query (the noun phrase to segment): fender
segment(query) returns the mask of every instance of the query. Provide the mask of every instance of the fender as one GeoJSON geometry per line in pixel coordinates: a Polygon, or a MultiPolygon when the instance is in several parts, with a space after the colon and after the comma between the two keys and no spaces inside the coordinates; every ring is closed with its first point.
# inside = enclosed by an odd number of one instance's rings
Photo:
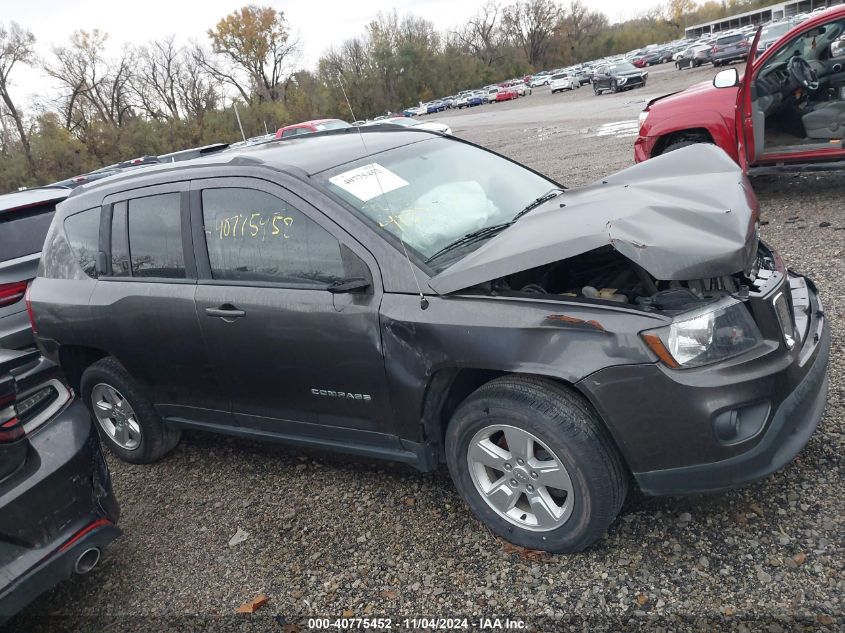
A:
{"type": "Polygon", "coordinates": [[[733,120],[728,120],[716,110],[704,110],[696,113],[695,119],[691,118],[688,113],[682,112],[670,117],[652,123],[647,119],[640,133],[641,137],[653,138],[652,149],[656,146],[656,140],[665,137],[670,134],[696,128],[704,128],[710,133],[716,145],[723,149],[734,161],[738,162],[737,140],[733,120]]]}

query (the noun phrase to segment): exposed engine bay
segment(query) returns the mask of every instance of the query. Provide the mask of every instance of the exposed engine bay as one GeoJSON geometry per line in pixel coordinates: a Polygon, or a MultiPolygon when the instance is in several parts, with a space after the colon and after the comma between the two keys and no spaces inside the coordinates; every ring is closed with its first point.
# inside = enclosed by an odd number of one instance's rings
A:
{"type": "MultiPolygon", "coordinates": [[[[574,257],[507,276],[482,285],[479,289],[492,294],[518,294],[547,295],[561,298],[626,304],[649,311],[658,311],[670,314],[684,312],[721,299],[729,295],[741,297],[747,295],[754,281],[740,273],[730,276],[688,281],[670,281],[658,280],[609,245],[574,257]]],[[[773,271],[775,265],[771,256],[761,245],[753,275],[761,268],[773,271]]]]}

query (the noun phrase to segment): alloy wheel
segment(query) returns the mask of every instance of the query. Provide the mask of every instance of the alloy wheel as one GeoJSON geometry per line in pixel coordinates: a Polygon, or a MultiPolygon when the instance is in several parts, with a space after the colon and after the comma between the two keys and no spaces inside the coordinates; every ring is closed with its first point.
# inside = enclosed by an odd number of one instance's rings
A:
{"type": "Polygon", "coordinates": [[[134,410],[124,396],[112,386],[105,383],[98,383],[92,388],[91,401],[93,411],[98,423],[104,432],[120,447],[129,451],[137,449],[141,442],[141,431],[134,410]]]}
{"type": "Polygon", "coordinates": [[[470,441],[467,451],[467,461],[471,477],[478,493],[500,517],[513,524],[532,531],[549,531],[561,527],[571,516],[574,503],[574,489],[569,473],[561,461],[544,442],[528,431],[510,425],[491,425],[479,430],[470,441]]]}

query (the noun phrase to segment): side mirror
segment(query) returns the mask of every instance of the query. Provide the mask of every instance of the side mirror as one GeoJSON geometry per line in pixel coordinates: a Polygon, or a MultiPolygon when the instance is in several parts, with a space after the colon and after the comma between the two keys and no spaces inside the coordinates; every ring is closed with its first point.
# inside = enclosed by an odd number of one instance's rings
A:
{"type": "Polygon", "coordinates": [[[739,75],[736,68],[730,68],[721,71],[714,76],[713,83],[714,87],[719,88],[728,88],[737,86],[739,83],[739,75]]]}

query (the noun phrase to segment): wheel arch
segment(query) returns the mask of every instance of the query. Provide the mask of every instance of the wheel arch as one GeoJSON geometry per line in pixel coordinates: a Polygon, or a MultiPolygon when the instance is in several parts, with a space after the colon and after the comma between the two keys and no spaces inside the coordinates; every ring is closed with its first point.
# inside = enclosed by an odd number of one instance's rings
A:
{"type": "Polygon", "coordinates": [[[605,420],[587,392],[579,388],[578,384],[557,376],[541,374],[461,367],[462,368],[443,368],[433,374],[426,387],[421,416],[424,442],[433,449],[436,457],[435,463],[445,461],[445,435],[453,414],[461,403],[481,386],[497,378],[507,376],[517,376],[538,379],[570,390],[581,396],[608,433],[626,469],[630,470],[627,459],[611,426],[605,420]]]}
{"type": "Polygon", "coordinates": [[[59,363],[70,385],[78,395],[80,390],[82,376],[86,369],[99,360],[109,356],[108,353],[100,349],[93,347],[74,345],[62,345],[59,349],[59,363]]]}
{"type": "Polygon", "coordinates": [[[733,160],[738,162],[738,154],[736,133],[732,126],[733,122],[726,121],[725,117],[717,111],[711,110],[704,110],[697,112],[686,112],[664,119],[651,122],[647,117],[643,133],[655,139],[649,158],[660,155],[668,145],[685,135],[691,136],[698,135],[717,145],[727,153],[733,160]]]}
{"type": "Polygon", "coordinates": [[[698,141],[710,143],[715,143],[713,136],[707,128],[701,127],[695,127],[671,132],[660,137],[655,145],[651,156],[657,156],[662,154],[666,148],[678,141],[698,141]]]}

